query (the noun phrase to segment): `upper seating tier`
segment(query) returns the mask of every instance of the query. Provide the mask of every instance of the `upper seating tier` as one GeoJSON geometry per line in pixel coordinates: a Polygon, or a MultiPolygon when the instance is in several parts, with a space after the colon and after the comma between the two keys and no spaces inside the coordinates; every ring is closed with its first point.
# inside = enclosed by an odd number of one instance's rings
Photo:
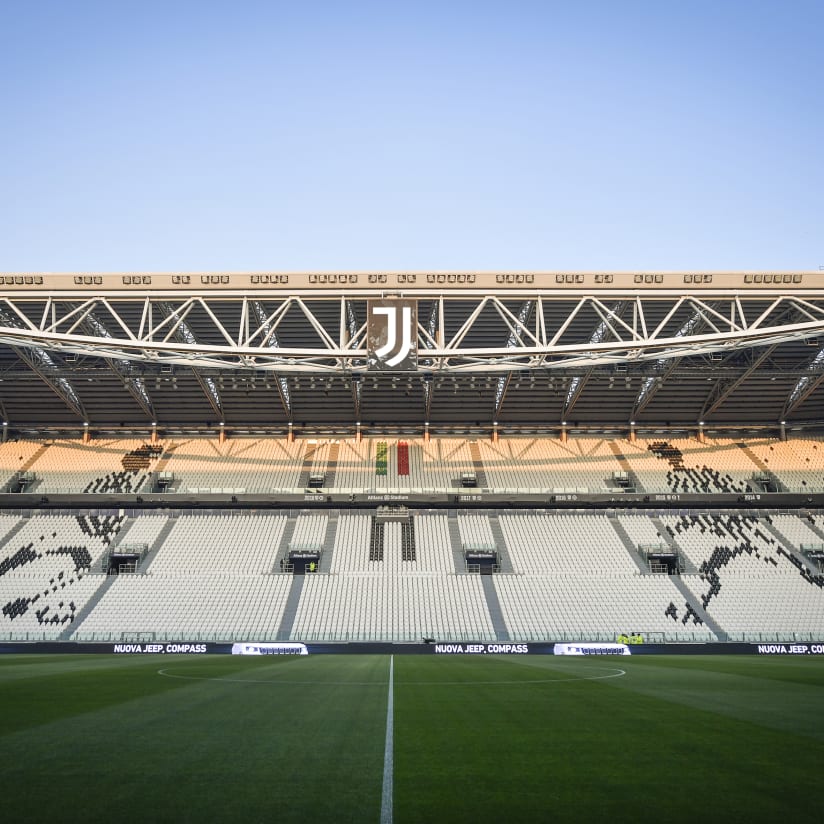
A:
{"type": "Polygon", "coordinates": [[[702,444],[695,440],[669,438],[622,440],[581,436],[562,442],[552,438],[504,438],[497,441],[444,438],[391,440],[387,438],[287,440],[283,438],[235,437],[221,443],[215,438],[187,438],[152,446],[140,440],[12,441],[0,445],[0,481],[6,488],[16,473],[25,470],[35,477],[34,491],[46,493],[146,492],[150,489],[152,472],[161,469],[173,478],[171,492],[237,494],[297,490],[319,475],[330,489],[353,491],[450,491],[460,488],[465,475],[475,475],[487,490],[603,493],[629,484],[644,492],[737,493],[762,490],[761,481],[773,478],[775,488],[809,492],[824,492],[824,440],[794,439],[787,441],[707,439],[702,444]]]}

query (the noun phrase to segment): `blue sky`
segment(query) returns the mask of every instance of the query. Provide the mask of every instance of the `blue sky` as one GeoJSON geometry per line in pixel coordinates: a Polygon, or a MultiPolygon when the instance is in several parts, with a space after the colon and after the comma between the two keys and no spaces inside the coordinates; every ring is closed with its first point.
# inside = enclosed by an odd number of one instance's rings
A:
{"type": "Polygon", "coordinates": [[[319,270],[817,269],[824,264],[824,2],[517,2],[81,2],[0,2],[0,271],[319,270]]]}

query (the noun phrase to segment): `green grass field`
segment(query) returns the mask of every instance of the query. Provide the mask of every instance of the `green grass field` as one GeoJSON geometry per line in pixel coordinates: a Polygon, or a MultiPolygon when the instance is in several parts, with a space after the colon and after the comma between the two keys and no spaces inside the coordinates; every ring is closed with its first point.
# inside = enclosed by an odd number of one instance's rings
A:
{"type": "MultiPolygon", "coordinates": [[[[824,758],[824,658],[646,656],[627,659],[574,659],[545,656],[407,656],[393,658],[393,817],[395,822],[646,821],[822,821],[819,778],[824,758]]],[[[391,659],[385,656],[236,657],[228,656],[72,656],[0,655],[0,806],[3,821],[267,821],[380,821],[391,659]]]]}

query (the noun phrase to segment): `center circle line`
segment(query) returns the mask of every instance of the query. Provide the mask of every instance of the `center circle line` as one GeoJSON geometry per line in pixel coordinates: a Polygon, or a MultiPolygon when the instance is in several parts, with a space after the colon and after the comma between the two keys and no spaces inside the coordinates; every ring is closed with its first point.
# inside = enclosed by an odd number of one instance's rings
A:
{"type": "MultiPolygon", "coordinates": [[[[589,676],[577,676],[562,678],[483,681],[403,681],[395,680],[396,686],[463,686],[467,687],[484,686],[523,686],[536,684],[560,683],[610,679],[626,676],[626,670],[616,669],[607,675],[589,676]]],[[[325,681],[308,681],[212,677],[185,675],[171,673],[164,669],[160,669],[156,672],[161,676],[169,678],[226,683],[262,684],[284,686],[385,686],[385,682],[325,681]]]]}

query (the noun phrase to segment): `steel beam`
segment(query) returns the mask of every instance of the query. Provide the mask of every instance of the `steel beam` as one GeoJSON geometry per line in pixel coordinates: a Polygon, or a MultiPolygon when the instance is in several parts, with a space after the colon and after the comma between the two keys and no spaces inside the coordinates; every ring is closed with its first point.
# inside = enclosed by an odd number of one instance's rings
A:
{"type": "MultiPolygon", "coordinates": [[[[426,359],[416,371],[506,373],[512,370],[588,369],[597,366],[657,361],[740,350],[824,336],[824,296],[756,295],[703,298],[692,295],[649,296],[623,295],[618,304],[632,301],[633,317],[625,320],[598,296],[582,295],[570,305],[570,295],[564,295],[565,315],[547,328],[551,298],[537,292],[521,305],[537,306],[535,323],[514,314],[498,296],[458,297],[441,295],[433,299],[439,321],[433,337],[431,325],[418,324],[417,342],[426,359]],[[573,332],[581,317],[600,317],[607,331],[602,340],[576,340],[573,332]],[[503,346],[469,346],[470,334],[488,336],[496,329],[509,337],[503,346]],[[687,312],[701,319],[701,330],[681,335],[678,318],[687,312]],[[445,336],[444,317],[458,320],[450,337],[445,336]]],[[[344,319],[333,335],[313,309],[318,296],[309,301],[298,295],[268,299],[265,322],[253,323],[247,295],[208,295],[180,298],[144,296],[141,302],[99,297],[79,300],[7,296],[0,298],[0,342],[13,346],[75,353],[117,360],[145,361],[215,369],[249,369],[280,374],[311,372],[347,374],[365,367],[367,357],[364,325],[350,324],[347,304],[360,299],[328,296],[344,319]],[[209,345],[194,339],[189,318],[197,315],[198,323],[209,325],[209,345]],[[278,334],[288,315],[292,342],[298,329],[299,344],[284,345],[278,334]],[[89,318],[98,318],[105,326],[106,334],[89,332],[89,318]],[[223,317],[228,305],[236,317],[223,317]]]]}
{"type": "Polygon", "coordinates": [[[34,349],[27,350],[19,347],[13,347],[15,354],[57,395],[70,411],[74,414],[83,422],[89,422],[89,418],[83,405],[70,382],[67,378],[55,376],[49,373],[49,361],[43,359],[43,354],[34,349]]]}
{"type": "Polygon", "coordinates": [[[726,400],[749,378],[756,372],[763,362],[771,356],[777,347],[773,345],[761,351],[752,361],[742,374],[733,379],[723,378],[715,383],[705,401],[698,420],[704,420],[723,405],[726,400]]]}
{"type": "Polygon", "coordinates": [[[815,392],[824,382],[824,374],[804,376],[801,380],[806,382],[799,390],[798,386],[794,387],[793,391],[787,399],[782,411],[781,420],[785,420],[815,392]]]}

